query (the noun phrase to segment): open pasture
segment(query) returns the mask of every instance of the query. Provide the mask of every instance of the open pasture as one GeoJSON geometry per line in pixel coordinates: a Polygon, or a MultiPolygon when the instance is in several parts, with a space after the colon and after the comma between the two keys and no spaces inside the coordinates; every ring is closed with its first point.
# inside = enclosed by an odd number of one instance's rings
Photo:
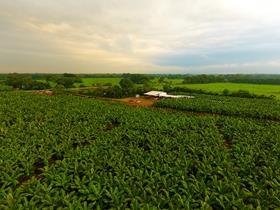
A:
{"type": "Polygon", "coordinates": [[[233,83],[210,83],[208,84],[179,84],[175,86],[177,86],[190,88],[195,89],[200,89],[214,92],[221,93],[224,89],[228,89],[230,91],[246,90],[252,93],[254,93],[258,95],[268,95],[266,96],[275,95],[279,100],[280,98],[280,85],[271,85],[253,84],[233,83]]]}

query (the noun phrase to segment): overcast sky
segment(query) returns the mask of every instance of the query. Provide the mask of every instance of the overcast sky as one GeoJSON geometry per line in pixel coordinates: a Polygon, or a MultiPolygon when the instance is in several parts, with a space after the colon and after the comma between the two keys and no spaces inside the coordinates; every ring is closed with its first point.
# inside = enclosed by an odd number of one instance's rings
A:
{"type": "Polygon", "coordinates": [[[280,0],[275,0],[0,0],[0,72],[67,72],[86,73],[119,72],[172,73],[280,73],[280,0]]]}

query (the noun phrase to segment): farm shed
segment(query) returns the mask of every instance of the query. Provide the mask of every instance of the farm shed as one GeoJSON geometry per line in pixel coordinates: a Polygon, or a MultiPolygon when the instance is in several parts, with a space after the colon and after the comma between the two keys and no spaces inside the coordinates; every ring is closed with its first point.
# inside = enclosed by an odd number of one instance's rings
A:
{"type": "Polygon", "coordinates": [[[161,91],[151,91],[143,94],[146,96],[154,97],[165,98],[187,98],[191,99],[189,98],[194,98],[193,96],[179,95],[170,95],[165,92],[161,91]]]}
{"type": "Polygon", "coordinates": [[[150,91],[146,93],[144,93],[145,96],[160,97],[166,96],[168,94],[166,92],[158,91],[150,91]]]}

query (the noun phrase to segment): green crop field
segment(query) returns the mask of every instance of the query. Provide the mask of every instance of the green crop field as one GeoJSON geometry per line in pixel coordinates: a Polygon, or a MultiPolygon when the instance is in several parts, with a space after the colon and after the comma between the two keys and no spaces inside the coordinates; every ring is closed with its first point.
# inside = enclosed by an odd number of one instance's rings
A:
{"type": "MultiPolygon", "coordinates": [[[[103,85],[107,83],[111,83],[113,85],[118,85],[120,81],[123,78],[82,78],[82,83],[86,85],[87,86],[92,86],[94,84],[98,84],[98,83],[103,85]]],[[[158,79],[160,78],[156,78],[152,80],[151,79],[151,84],[152,84],[154,88],[158,89],[162,89],[162,87],[163,85],[158,82],[158,79]]],[[[172,85],[178,85],[182,84],[183,80],[184,79],[165,79],[165,81],[170,82],[171,82],[172,85]]]]}
{"type": "MultiPolygon", "coordinates": [[[[112,85],[116,85],[120,83],[121,78],[82,78],[82,83],[76,83],[75,86],[78,87],[79,87],[80,84],[83,84],[87,86],[91,86],[98,84],[99,84],[103,85],[107,83],[111,83],[112,85]]],[[[54,87],[56,84],[57,83],[51,82],[51,87],[54,87]]],[[[46,80],[38,80],[36,81],[46,82],[46,80]]]]}
{"type": "Polygon", "coordinates": [[[180,84],[175,86],[177,86],[190,88],[195,89],[201,89],[209,91],[217,92],[221,93],[224,89],[228,89],[230,91],[237,91],[241,89],[244,90],[260,95],[275,95],[279,100],[280,98],[280,85],[268,85],[254,84],[250,84],[230,83],[210,83],[208,84],[180,84]]]}
{"type": "Polygon", "coordinates": [[[121,79],[122,78],[82,78],[82,83],[86,85],[87,86],[92,86],[94,84],[98,84],[98,83],[103,85],[107,83],[112,83],[110,84],[115,85],[119,84],[119,83],[121,79]]]}
{"type": "MultiPolygon", "coordinates": [[[[163,209],[276,209],[280,207],[280,162],[280,121],[248,119],[244,116],[240,117],[218,116],[208,116],[178,113],[160,109],[134,108],[123,104],[101,101],[91,98],[82,98],[74,96],[48,96],[17,92],[1,92],[0,100],[0,209],[163,209]]],[[[263,109],[271,110],[269,104],[263,103],[263,109]]],[[[227,110],[234,109],[229,106],[227,110]]]]}
{"type": "Polygon", "coordinates": [[[166,108],[171,108],[184,111],[205,112],[207,113],[218,114],[233,116],[248,117],[260,119],[280,120],[280,103],[278,100],[266,99],[253,99],[233,97],[200,95],[196,95],[194,99],[166,99],[158,101],[154,106],[166,108]]]}
{"type": "MultiPolygon", "coordinates": [[[[164,81],[169,83],[174,86],[181,85],[183,81],[183,79],[167,79],[167,77],[164,81]]],[[[162,89],[164,84],[165,83],[159,83],[159,78],[154,78],[156,79],[151,80],[151,82],[153,86],[154,87],[158,89],[162,89]]]]}

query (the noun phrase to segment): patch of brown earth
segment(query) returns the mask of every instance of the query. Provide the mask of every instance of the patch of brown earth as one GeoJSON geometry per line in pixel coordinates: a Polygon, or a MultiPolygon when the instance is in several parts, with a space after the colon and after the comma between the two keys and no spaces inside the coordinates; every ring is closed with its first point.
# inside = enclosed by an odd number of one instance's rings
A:
{"type": "Polygon", "coordinates": [[[154,103],[159,100],[158,98],[148,97],[140,96],[142,97],[135,97],[119,99],[113,99],[113,101],[121,102],[132,106],[141,107],[149,107],[153,106],[154,103]]]}
{"type": "MultiPolygon", "coordinates": [[[[23,175],[19,177],[17,181],[18,181],[17,187],[19,187],[26,183],[27,183],[34,177],[38,180],[42,180],[43,178],[42,174],[45,166],[47,165],[43,162],[43,160],[39,158],[33,165],[33,169],[31,174],[29,175],[23,175]]],[[[53,154],[49,160],[48,161],[48,165],[50,166],[54,164],[59,160],[63,160],[63,156],[61,155],[53,154]]]]}
{"type": "Polygon", "coordinates": [[[49,90],[35,90],[37,91],[32,91],[33,93],[42,95],[53,96],[54,95],[53,91],[49,90]]]}
{"type": "Polygon", "coordinates": [[[224,143],[225,148],[230,149],[234,146],[233,145],[232,141],[231,141],[227,139],[226,140],[225,138],[224,143]]]}

